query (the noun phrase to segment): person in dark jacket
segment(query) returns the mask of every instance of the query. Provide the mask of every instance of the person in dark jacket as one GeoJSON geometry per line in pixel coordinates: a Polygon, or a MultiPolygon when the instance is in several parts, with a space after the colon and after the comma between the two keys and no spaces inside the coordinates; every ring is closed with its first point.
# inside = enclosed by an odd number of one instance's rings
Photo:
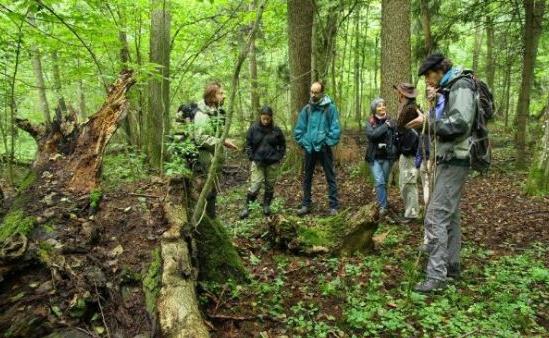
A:
{"type": "Polygon", "coordinates": [[[395,135],[396,123],[387,115],[385,101],[380,98],[375,98],[371,104],[371,113],[372,115],[366,125],[366,134],[368,141],[368,146],[366,156],[366,160],[368,163],[374,179],[377,200],[380,210],[380,216],[387,214],[388,208],[387,188],[390,171],[396,156],[395,135]]]}
{"type": "Polygon", "coordinates": [[[419,134],[415,129],[407,127],[406,124],[418,116],[418,107],[416,102],[417,92],[414,85],[407,83],[400,83],[394,87],[399,101],[399,105],[397,133],[399,160],[399,186],[405,209],[403,222],[406,223],[416,220],[419,215],[419,209],[417,185],[418,171],[415,166],[415,157],[417,153],[419,138],[419,134]]]}
{"type": "Polygon", "coordinates": [[[264,106],[261,110],[259,120],[250,126],[247,133],[247,140],[246,149],[248,157],[251,162],[251,167],[250,186],[248,190],[246,199],[245,206],[240,215],[241,219],[249,217],[249,204],[255,201],[260,189],[264,184],[264,193],[263,212],[266,216],[271,214],[271,210],[270,206],[274,195],[274,187],[277,176],[277,164],[281,161],[285,154],[286,148],[286,143],[284,135],[281,129],[273,123],[273,113],[272,108],[268,106],[264,106]]]}
{"type": "MultiPolygon", "coordinates": [[[[433,53],[425,59],[419,71],[419,76],[424,76],[427,84],[443,93],[445,100],[444,108],[438,113],[435,108],[435,116],[432,124],[436,137],[435,141],[436,151],[436,173],[432,197],[426,211],[424,226],[428,242],[427,249],[429,255],[426,279],[416,285],[415,290],[419,292],[432,292],[445,287],[448,278],[459,278],[461,269],[460,260],[461,237],[459,207],[464,183],[469,171],[469,147],[472,127],[477,105],[475,97],[475,85],[469,71],[453,66],[452,62],[440,53],[433,53]]],[[[419,119],[416,124],[424,122],[419,119]]]]}

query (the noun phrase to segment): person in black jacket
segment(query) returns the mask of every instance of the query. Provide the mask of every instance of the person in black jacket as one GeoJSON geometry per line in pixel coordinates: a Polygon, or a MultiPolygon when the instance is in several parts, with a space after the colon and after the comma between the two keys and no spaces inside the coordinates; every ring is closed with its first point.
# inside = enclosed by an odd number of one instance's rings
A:
{"type": "Polygon", "coordinates": [[[274,193],[274,187],[277,176],[277,164],[281,161],[285,154],[286,148],[286,143],[284,135],[281,129],[273,124],[273,113],[272,108],[268,106],[264,106],[261,110],[259,120],[248,129],[246,151],[251,164],[250,186],[246,198],[245,206],[240,215],[241,219],[249,217],[249,204],[256,200],[259,191],[264,183],[265,189],[264,194],[263,213],[270,216],[271,210],[270,206],[274,193]]]}
{"type": "Polygon", "coordinates": [[[376,194],[381,216],[387,214],[388,208],[387,192],[386,188],[388,183],[389,175],[392,166],[397,152],[395,142],[395,131],[396,125],[394,121],[387,115],[385,101],[380,98],[376,98],[371,104],[371,111],[372,115],[366,125],[366,134],[368,141],[368,147],[366,155],[366,160],[370,167],[374,180],[376,194]]]}

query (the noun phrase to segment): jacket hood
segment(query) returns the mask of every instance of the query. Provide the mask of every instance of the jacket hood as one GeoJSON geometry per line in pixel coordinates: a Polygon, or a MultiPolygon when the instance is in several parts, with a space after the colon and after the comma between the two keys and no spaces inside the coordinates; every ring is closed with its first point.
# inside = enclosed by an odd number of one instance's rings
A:
{"type": "Polygon", "coordinates": [[[440,86],[443,87],[448,87],[457,79],[470,71],[463,69],[463,67],[459,66],[455,67],[453,67],[449,70],[447,71],[443,77],[440,82],[440,86]]]}
{"type": "Polygon", "coordinates": [[[322,107],[328,105],[330,105],[332,102],[331,98],[327,95],[324,95],[320,100],[319,102],[313,102],[311,98],[309,101],[309,105],[310,104],[313,106],[317,106],[322,107]]]}

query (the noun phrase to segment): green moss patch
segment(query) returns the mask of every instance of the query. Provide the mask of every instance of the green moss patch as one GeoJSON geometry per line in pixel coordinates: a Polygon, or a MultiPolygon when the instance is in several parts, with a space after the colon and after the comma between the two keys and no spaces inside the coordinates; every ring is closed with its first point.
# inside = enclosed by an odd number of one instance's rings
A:
{"type": "Polygon", "coordinates": [[[14,211],[10,211],[5,217],[2,222],[0,226],[0,243],[4,242],[10,237],[17,233],[27,236],[34,228],[34,219],[31,217],[26,217],[21,209],[19,209],[14,211]]]}
{"type": "Polygon", "coordinates": [[[103,191],[100,189],[94,189],[90,194],[90,207],[95,210],[98,209],[100,203],[103,197],[103,191]]]}
{"type": "Polygon", "coordinates": [[[146,309],[150,314],[154,314],[156,310],[156,301],[158,297],[160,290],[161,286],[162,266],[162,260],[161,253],[159,248],[152,251],[152,259],[146,272],[143,278],[143,289],[145,296],[146,309]]]}

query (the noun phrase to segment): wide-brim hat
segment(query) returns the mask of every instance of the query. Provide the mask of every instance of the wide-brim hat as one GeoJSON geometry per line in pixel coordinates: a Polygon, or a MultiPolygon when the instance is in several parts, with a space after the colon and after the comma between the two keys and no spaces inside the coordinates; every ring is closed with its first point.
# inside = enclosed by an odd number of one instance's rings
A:
{"type": "Polygon", "coordinates": [[[415,86],[409,83],[400,83],[397,85],[393,85],[393,88],[399,92],[403,95],[408,98],[413,99],[417,97],[417,92],[415,86]]]}

